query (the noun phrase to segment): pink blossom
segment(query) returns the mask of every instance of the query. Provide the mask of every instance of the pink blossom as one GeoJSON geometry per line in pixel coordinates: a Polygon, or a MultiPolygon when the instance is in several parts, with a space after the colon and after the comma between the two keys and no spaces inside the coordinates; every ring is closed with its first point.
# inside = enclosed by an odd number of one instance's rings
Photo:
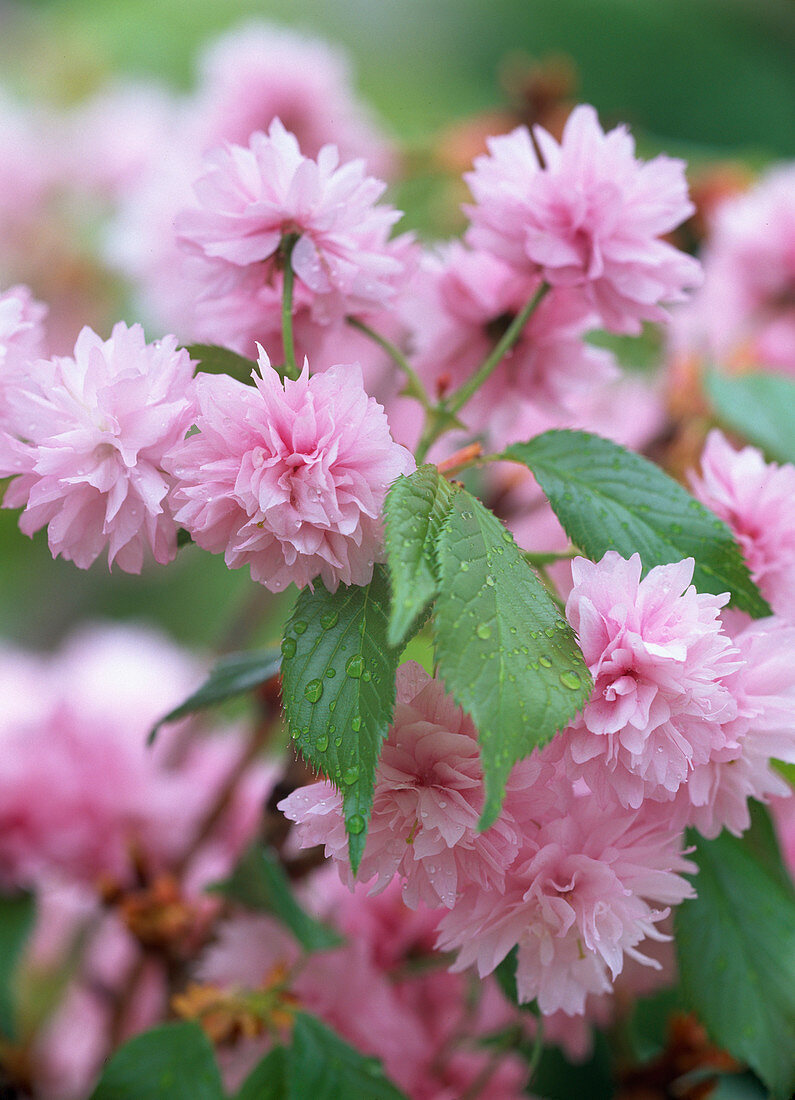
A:
{"type": "Polygon", "coordinates": [[[680,875],[695,869],[680,853],[681,835],[671,828],[667,809],[651,803],[637,811],[625,811],[615,800],[606,808],[589,794],[579,795],[558,785],[557,809],[543,816],[535,830],[528,830],[524,848],[508,874],[504,894],[497,895],[469,886],[451,911],[441,919],[438,946],[445,950],[459,948],[456,971],[475,963],[481,977],[491,972],[514,946],[518,945],[517,988],[521,1002],[536,998],[543,1015],[561,1011],[571,1015],[584,1013],[587,995],[608,993],[627,956],[653,966],[658,965],[638,949],[645,938],[660,939],[656,926],[672,906],[693,893],[688,883],[680,875]]]}
{"type": "Polygon", "coordinates": [[[174,497],[177,522],[186,527],[201,547],[223,554],[230,569],[249,564],[252,578],[278,592],[292,582],[302,587],[320,576],[330,592],[340,584],[367,584],[381,544],[380,511],[390,482],[415,468],[412,456],[392,440],[382,407],[363,390],[359,366],[338,366],[310,378],[306,362],[300,379],[282,382],[261,350],[259,375],[254,372],[255,389],[223,375],[201,375],[197,380],[198,432],[172,451],[167,464],[181,483],[174,497]]]}
{"type": "Polygon", "coordinates": [[[363,161],[351,161],[341,166],[336,146],[324,145],[315,161],[302,154],[296,139],[275,118],[266,134],[254,132],[247,147],[230,144],[207,155],[207,170],[194,185],[200,207],[183,211],[176,224],[182,247],[205,260],[206,297],[215,298],[231,294],[249,294],[255,304],[259,287],[273,279],[279,269],[278,252],[284,237],[298,236],[290,259],[297,278],[313,295],[313,317],[321,323],[386,305],[404,268],[395,247],[388,241],[389,232],[400,214],[388,205],[375,206],[386,185],[366,175],[363,161]]]}
{"type": "Polygon", "coordinates": [[[694,495],[728,524],[740,545],[753,579],[776,613],[795,623],[795,467],[765,462],[760,451],[750,445],[736,452],[720,431],[712,430],[708,436],[701,458],[701,473],[689,475],[694,495]]]}
{"type": "MultiPolygon", "coordinates": [[[[430,678],[417,664],[410,662],[399,669],[397,702],[394,718],[376,770],[376,784],[366,846],[358,874],[358,881],[376,880],[370,891],[374,893],[385,888],[396,874],[404,881],[405,904],[451,907],[464,884],[473,883],[488,896],[502,889],[505,873],[518,850],[522,832],[513,814],[511,797],[499,820],[482,834],[476,828],[483,802],[483,777],[476,731],[469,717],[446,695],[442,682],[430,678]]],[[[325,843],[326,853],[337,861],[342,875],[351,881],[340,794],[326,781],[299,789],[278,805],[289,818],[298,823],[302,848],[325,843]]],[[[512,780],[516,789],[522,785],[518,778],[512,780]]]]}
{"type": "Polygon", "coordinates": [[[42,323],[47,311],[45,306],[35,300],[26,286],[15,286],[0,295],[0,429],[7,430],[13,425],[8,410],[8,390],[22,381],[29,370],[31,362],[45,355],[45,337],[42,323]]]}
{"type": "Polygon", "coordinates": [[[653,568],[642,581],[639,554],[626,561],[614,552],[608,552],[598,564],[575,558],[572,568],[574,585],[565,608],[595,681],[592,696],[565,736],[567,754],[575,774],[583,775],[591,788],[601,796],[612,788],[623,805],[638,808],[645,797],[669,801],[696,765],[706,763],[715,751],[735,742],[725,726],[737,715],[737,703],[722,679],[739,665],[730,640],[722,631],[718,612],[729,596],[700,595],[691,584],[693,559],[653,568]]]}
{"type": "Polygon", "coordinates": [[[466,178],[477,204],[466,209],[473,221],[466,238],[475,247],[490,251],[520,271],[540,276],[554,287],[580,287],[610,331],[637,333],[643,320],[661,321],[667,316],[660,303],[682,301],[684,290],[700,282],[700,268],[696,261],[660,239],[690,215],[694,208],[688,199],[683,162],[660,156],[644,164],[634,157],[634,141],[623,126],[604,134],[593,108],[580,105],[568,118],[560,144],[546,131],[536,126],[532,137],[525,127],[489,140],[490,155],[476,158],[474,170],[466,178]]]}
{"type": "Polygon", "coordinates": [[[790,793],[789,785],[772,766],[772,758],[795,764],[795,683],[792,672],[795,655],[795,627],[781,620],[771,619],[753,621],[732,634],[742,664],[726,678],[726,684],[737,703],[737,717],[727,726],[732,744],[713,754],[709,761],[696,767],[677,797],[677,807],[686,823],[694,826],[706,837],[715,837],[724,827],[739,837],[750,825],[748,798],[764,802],[790,793]]]}
{"type": "Polygon", "coordinates": [[[107,342],[85,327],[78,338],[72,358],[58,357],[33,363],[26,379],[17,383],[8,395],[13,432],[0,439],[0,469],[4,476],[15,475],[4,498],[4,507],[24,507],[19,526],[28,536],[46,525],[51,552],[87,569],[107,546],[109,566],[115,561],[126,572],[139,573],[147,550],[162,565],[176,555],[176,527],[166,498],[173,481],[162,471],[164,453],[184,437],[194,418],[190,394],[192,363],[186,351],[177,349],[175,336],[146,345],[142,328],[118,323],[107,342]]]}

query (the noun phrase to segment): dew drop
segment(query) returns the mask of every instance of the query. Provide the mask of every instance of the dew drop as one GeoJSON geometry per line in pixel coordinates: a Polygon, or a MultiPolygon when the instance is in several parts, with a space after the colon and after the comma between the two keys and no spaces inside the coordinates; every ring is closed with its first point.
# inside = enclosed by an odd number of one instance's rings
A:
{"type": "Polygon", "coordinates": [[[320,619],[320,624],[323,629],[326,630],[333,628],[337,623],[339,619],[339,614],[335,610],[324,614],[320,619]]]}
{"type": "Polygon", "coordinates": [[[357,715],[352,718],[351,723],[351,727],[354,732],[359,732],[361,728],[361,717],[357,715]]]}
{"type": "Polygon", "coordinates": [[[360,655],[355,655],[346,661],[346,674],[351,678],[358,679],[361,677],[364,670],[364,658],[360,655]]]}
{"type": "Polygon", "coordinates": [[[362,680],[365,682],[369,682],[371,679],[371,675],[370,670],[364,669],[362,676],[362,680]]]}
{"type": "Polygon", "coordinates": [[[495,578],[490,574],[486,576],[486,584],[491,587],[493,587],[495,583],[495,578]]]}
{"type": "Polygon", "coordinates": [[[342,738],[337,736],[334,740],[334,744],[337,748],[341,747],[342,743],[342,738]]]}
{"type": "Polygon", "coordinates": [[[306,632],[308,624],[304,621],[297,621],[293,624],[293,628],[296,634],[301,635],[306,632]]]}
{"type": "Polygon", "coordinates": [[[547,655],[543,655],[539,657],[538,662],[542,667],[547,668],[552,667],[552,662],[547,655]]]}
{"type": "Polygon", "coordinates": [[[554,637],[555,631],[555,627],[549,627],[544,630],[544,634],[549,638],[554,637]]]}
{"type": "Polygon", "coordinates": [[[486,623],[481,623],[477,628],[476,632],[478,637],[483,640],[488,640],[491,636],[491,629],[486,623]]]}
{"type": "Polygon", "coordinates": [[[460,565],[460,570],[463,572],[467,572],[469,569],[469,563],[465,561],[462,561],[460,565]]]}
{"type": "Polygon", "coordinates": [[[336,675],[336,669],[332,666],[327,669],[325,674],[327,678],[333,679],[336,675]]]}
{"type": "Polygon", "coordinates": [[[357,782],[359,775],[359,768],[356,766],[352,766],[344,771],[342,774],[342,780],[343,784],[350,786],[357,782]]]}
{"type": "Polygon", "coordinates": [[[353,835],[360,835],[364,829],[365,825],[363,817],[358,814],[354,814],[346,821],[348,832],[353,835]]]}
{"type": "Polygon", "coordinates": [[[329,743],[329,739],[326,734],[322,734],[317,737],[316,743],[316,747],[319,752],[325,752],[328,748],[329,743]]]}
{"type": "Polygon", "coordinates": [[[294,639],[290,637],[285,637],[280,648],[283,656],[288,659],[292,658],[296,652],[296,643],[294,639]]]}
{"type": "Polygon", "coordinates": [[[313,679],[306,684],[304,690],[305,697],[313,704],[319,701],[323,694],[323,684],[321,680],[317,679],[313,679]]]}
{"type": "Polygon", "coordinates": [[[566,670],[560,674],[559,678],[561,683],[566,687],[572,690],[577,690],[580,686],[581,683],[579,674],[572,670],[566,670]]]}

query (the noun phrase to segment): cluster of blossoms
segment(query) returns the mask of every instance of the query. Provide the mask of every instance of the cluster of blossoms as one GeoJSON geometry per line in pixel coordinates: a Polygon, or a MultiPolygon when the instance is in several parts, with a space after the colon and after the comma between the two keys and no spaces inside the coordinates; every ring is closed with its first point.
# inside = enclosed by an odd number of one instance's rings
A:
{"type": "MultiPolygon", "coordinates": [[[[665,414],[654,384],[623,376],[613,354],[589,339],[601,332],[629,336],[667,316],[702,280],[701,266],[668,238],[692,212],[682,162],[663,156],[642,163],[625,128],[604,132],[592,107],[574,108],[558,139],[539,127],[495,136],[466,177],[472,196],[465,238],[423,250],[411,234],[391,235],[401,214],[381,200],[396,159],[353,97],[344,63],[321,45],[254,25],[222,40],[206,54],[199,91],[179,104],[154,95],[150,122],[121,150],[97,102],[73,120],[104,134],[107,157],[85,159],[91,187],[115,207],[106,254],[135,279],[154,326],[178,331],[148,343],[141,325],[116,324],[107,340],[84,326],[69,355],[26,286],[0,294],[0,476],[10,478],[3,506],[23,509],[19,527],[29,536],[46,527],[51,552],[87,569],[101,554],[125,573],[173,561],[182,534],[270,590],[367,585],[385,555],[382,516],[389,487],[429,455],[448,473],[461,457],[562,426],[591,430],[641,450],[663,427],[665,414]],[[234,349],[221,367],[250,360],[243,377],[207,370],[194,340],[234,349]]],[[[351,937],[348,944],[307,960],[274,919],[224,915],[194,974],[218,989],[266,988],[274,974],[295,974],[291,994],[363,1051],[377,1055],[413,1100],[510,1099],[523,1095],[523,1064],[510,1053],[492,1065],[482,1040],[500,1029],[534,1030],[499,994],[491,975],[514,949],[518,998],[536,1002],[554,1038],[583,1054],[582,1018],[605,1020],[616,983],[648,990],[667,943],[671,909],[694,894],[683,830],[742,833],[749,827],[749,800],[784,799],[790,789],[770,761],[795,762],[795,518],[795,467],[770,464],[751,446],[738,451],[716,430],[689,476],[695,496],[727,523],[773,616],[754,621],[694,587],[692,558],[644,570],[639,556],[572,557],[569,541],[527,470],[494,462],[479,483],[523,547],[556,559],[549,572],[594,684],[580,712],[543,747],[513,766],[498,819],[480,832],[486,787],[476,725],[439,679],[411,661],[398,668],[396,708],[378,761],[366,844],[354,882],[342,792],[328,780],[298,787],[278,803],[294,826],[282,855],[323,844],[341,879],[320,870],[301,885],[306,906],[351,937]],[[452,968],[408,976],[409,963],[456,951],[452,968]],[[485,980],[470,1011],[471,969],[485,980]]],[[[237,731],[218,743],[182,739],[178,726],[149,754],[142,748],[147,726],[187,694],[193,672],[155,642],[91,635],[54,659],[7,654],[0,671],[9,705],[0,725],[9,750],[0,780],[0,879],[4,888],[75,889],[78,925],[96,914],[98,877],[128,891],[140,876],[179,868],[189,896],[228,872],[257,827],[257,812],[275,777],[250,758],[206,836],[204,818],[241,752],[237,731]]],[[[679,339],[698,339],[721,270],[734,272],[737,328],[728,338],[785,370],[792,366],[791,255],[758,231],[773,210],[780,225],[793,221],[790,175],[781,171],[720,213],[704,286],[682,323],[679,339]]],[[[69,993],[104,1027],[90,984],[136,961],[119,925],[69,993]]],[[[150,1023],[164,1007],[163,973],[153,973],[149,1001],[127,1007],[131,1029],[150,1023]]],[[[117,89],[112,110],[135,121],[143,90],[117,89]]],[[[239,1080],[265,1043],[229,1054],[228,1080],[239,1080]]],[[[84,1082],[103,1055],[98,1039],[73,1078],[84,1082]]]]}

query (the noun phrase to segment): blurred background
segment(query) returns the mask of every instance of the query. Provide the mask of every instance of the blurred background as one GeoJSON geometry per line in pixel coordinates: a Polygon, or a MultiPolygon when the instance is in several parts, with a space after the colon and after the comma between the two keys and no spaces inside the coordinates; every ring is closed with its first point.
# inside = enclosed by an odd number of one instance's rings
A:
{"type": "MultiPolygon", "coordinates": [[[[791,0],[546,0],[377,0],[270,0],[112,0],[43,0],[24,4],[0,3],[0,84],[5,98],[25,108],[25,126],[36,126],[37,112],[76,110],[110,84],[134,78],[188,96],[198,84],[197,57],[217,35],[250,18],[271,20],[331,41],[349,54],[357,89],[400,151],[389,198],[407,213],[403,224],[429,238],[446,236],[462,227],[457,205],[467,196],[457,179],[482,147],[484,134],[536,119],[554,130],[556,111],[577,100],[595,104],[605,125],[628,121],[645,156],[661,150],[687,158],[695,172],[718,164],[726,179],[795,156],[795,3],[791,0]]],[[[15,513],[0,514],[0,634],[21,645],[53,646],[80,620],[113,617],[157,621],[179,640],[201,647],[223,648],[278,634],[281,616],[243,571],[228,572],[221,561],[189,546],[172,567],[154,568],[139,578],[108,572],[100,560],[87,574],[64,562],[52,562],[42,534],[30,541],[18,532],[15,513]]],[[[126,285],[96,261],[100,213],[66,188],[51,222],[39,219],[34,236],[21,248],[0,249],[2,287],[28,281],[36,295],[54,307],[59,296],[70,303],[72,324],[89,323],[106,336],[114,319],[140,320],[126,285]]],[[[124,145],[130,117],[120,117],[116,140],[124,145]]],[[[8,212],[6,240],[14,236],[15,211],[8,212]]],[[[14,143],[13,126],[4,118],[5,140],[14,143]]],[[[0,167],[0,191],[9,189],[0,167]]],[[[162,335],[147,324],[147,337],[162,335]]]]}

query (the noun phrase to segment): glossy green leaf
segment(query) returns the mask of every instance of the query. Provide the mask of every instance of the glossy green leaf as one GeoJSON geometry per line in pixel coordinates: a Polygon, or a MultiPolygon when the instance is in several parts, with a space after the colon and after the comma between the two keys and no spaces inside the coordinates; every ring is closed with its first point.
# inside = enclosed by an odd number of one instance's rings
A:
{"type": "Polygon", "coordinates": [[[98,1083],[89,1100],[202,1100],[224,1100],[225,1094],[211,1043],[197,1023],[190,1022],[164,1025],[136,1036],[116,1051],[105,1066],[98,1083]]]}
{"type": "Polygon", "coordinates": [[[35,902],[33,894],[23,893],[0,896],[0,1035],[10,1039],[15,1037],[14,979],[17,966],[35,919],[35,902]]]}
{"type": "Polygon", "coordinates": [[[754,584],[729,527],[694,498],[686,490],[647,459],[601,437],[578,431],[554,430],[541,434],[528,442],[509,446],[503,457],[525,464],[534,474],[571,541],[595,561],[612,549],[626,558],[639,552],[645,572],[657,565],[695,558],[693,582],[698,591],[717,594],[731,592],[731,603],[755,616],[770,615],[770,609],[754,584]]]}
{"type": "Polygon", "coordinates": [[[164,724],[178,720],[191,714],[252,691],[279,673],[280,659],[278,652],[272,649],[230,654],[222,658],[211,671],[206,681],[184,702],[160,719],[150,732],[149,743],[153,741],[164,724]]]}
{"type": "Polygon", "coordinates": [[[262,1059],[246,1079],[239,1091],[235,1095],[233,1100],[288,1100],[287,1067],[288,1054],[285,1048],[279,1046],[270,1051],[266,1057],[262,1059]]]}
{"type": "Polygon", "coordinates": [[[795,891],[776,869],[778,860],[771,834],[764,834],[757,819],[750,833],[740,840],[725,831],[711,842],[692,834],[699,872],[695,880],[698,897],[684,902],[676,911],[675,934],[682,989],[686,1003],[699,1015],[714,1041],[750,1066],[779,1100],[787,1099],[795,1087],[795,891]]]}
{"type": "Polygon", "coordinates": [[[389,490],[384,507],[385,543],[392,594],[388,639],[391,645],[398,646],[405,643],[413,627],[422,619],[438,592],[438,570],[436,560],[436,543],[450,503],[452,487],[433,465],[423,465],[408,476],[400,476],[389,490]]]}
{"type": "Polygon", "coordinates": [[[406,1100],[404,1094],[388,1081],[379,1062],[356,1051],[315,1018],[300,1013],[296,1018],[292,1043],[287,1056],[288,1100],[378,1100],[406,1100]]]}
{"type": "Polygon", "coordinates": [[[795,381],[781,374],[757,372],[731,376],[712,370],[706,377],[705,386],[718,418],[723,424],[763,450],[768,458],[780,462],[795,463],[795,381]]]}
{"type": "Polygon", "coordinates": [[[186,347],[191,359],[199,361],[197,369],[201,373],[226,374],[237,380],[252,386],[251,372],[257,368],[257,363],[227,348],[218,345],[206,344],[191,344],[186,347]]]}
{"type": "Polygon", "coordinates": [[[512,536],[494,515],[466,490],[457,490],[454,495],[438,546],[441,583],[435,614],[435,647],[440,673],[453,697],[471,714],[479,732],[486,793],[480,828],[487,828],[498,816],[506,780],[514,763],[551,739],[556,731],[566,726],[587,699],[593,684],[573,632],[517,548],[512,536]]]}
{"type": "Polygon", "coordinates": [[[371,583],[365,586],[342,586],[332,595],[318,580],[314,591],[302,590],[287,626],[282,647],[282,684],[284,707],[290,733],[305,759],[341,789],[352,865],[356,871],[363,852],[371,808],[376,764],[392,717],[395,698],[395,679],[399,653],[388,644],[389,587],[384,567],[376,566],[371,583]]]}
{"type": "Polygon", "coordinates": [[[306,951],[319,951],[341,945],[344,941],[336,931],[307,914],[294,898],[287,876],[273,851],[255,843],[244,854],[228,879],[213,886],[213,892],[220,893],[251,909],[271,913],[287,927],[306,951]]]}

